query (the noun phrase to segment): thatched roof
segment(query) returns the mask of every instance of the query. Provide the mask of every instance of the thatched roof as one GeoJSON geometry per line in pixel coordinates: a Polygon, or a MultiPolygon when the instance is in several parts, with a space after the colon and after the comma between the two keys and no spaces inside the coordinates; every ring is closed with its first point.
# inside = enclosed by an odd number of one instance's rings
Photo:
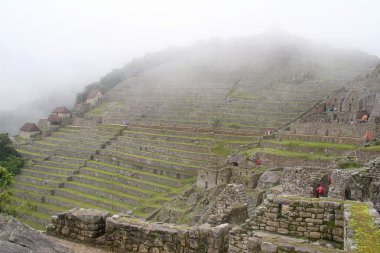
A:
{"type": "Polygon", "coordinates": [[[96,90],[91,90],[87,96],[87,99],[95,98],[98,93],[100,92],[101,93],[99,89],[94,89],[96,90]]]}
{"type": "Polygon", "coordinates": [[[56,107],[52,113],[70,113],[70,109],[69,111],[66,107],[57,107],[57,109],[56,107]]]}
{"type": "Polygon", "coordinates": [[[40,131],[40,130],[36,124],[34,123],[25,123],[20,129],[20,131],[29,132],[33,132],[40,131]]]}

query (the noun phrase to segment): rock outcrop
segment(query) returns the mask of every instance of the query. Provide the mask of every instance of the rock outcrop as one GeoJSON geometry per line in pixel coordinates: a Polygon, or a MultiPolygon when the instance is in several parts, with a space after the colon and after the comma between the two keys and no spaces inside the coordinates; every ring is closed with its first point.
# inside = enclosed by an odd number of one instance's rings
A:
{"type": "Polygon", "coordinates": [[[0,252],[5,253],[73,253],[75,252],[58,244],[49,240],[46,235],[40,232],[33,229],[14,218],[8,215],[0,214],[0,252]]]}

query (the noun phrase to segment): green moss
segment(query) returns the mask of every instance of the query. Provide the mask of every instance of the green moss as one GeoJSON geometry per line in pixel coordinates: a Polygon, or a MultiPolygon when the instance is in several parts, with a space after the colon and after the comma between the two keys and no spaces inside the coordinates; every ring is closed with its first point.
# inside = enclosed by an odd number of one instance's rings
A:
{"type": "Polygon", "coordinates": [[[351,209],[350,227],[355,231],[354,238],[357,245],[358,252],[365,253],[376,253],[380,252],[380,229],[376,228],[374,223],[374,219],[369,213],[368,206],[364,203],[357,202],[352,204],[351,209]]]}
{"type": "Polygon", "coordinates": [[[340,162],[338,165],[339,168],[343,169],[347,169],[358,168],[363,167],[363,164],[355,162],[340,162]]]}

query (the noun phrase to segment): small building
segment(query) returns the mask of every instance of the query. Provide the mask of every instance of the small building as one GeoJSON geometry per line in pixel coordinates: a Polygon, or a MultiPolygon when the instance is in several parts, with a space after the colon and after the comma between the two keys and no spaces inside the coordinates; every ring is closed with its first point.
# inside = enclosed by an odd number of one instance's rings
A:
{"type": "Polygon", "coordinates": [[[53,110],[52,114],[54,114],[61,118],[67,118],[71,117],[71,113],[70,110],[69,110],[65,107],[58,107],[53,110]]]}
{"type": "Polygon", "coordinates": [[[86,103],[91,104],[89,105],[94,105],[96,104],[102,99],[103,95],[99,89],[94,89],[96,90],[91,90],[87,96],[86,103]]]}
{"type": "Polygon", "coordinates": [[[19,136],[25,138],[29,139],[34,136],[41,133],[40,129],[39,129],[35,123],[25,123],[20,129],[19,136]]]}
{"type": "Polygon", "coordinates": [[[55,114],[50,114],[47,120],[49,125],[52,126],[58,126],[62,124],[62,118],[55,114]]]}

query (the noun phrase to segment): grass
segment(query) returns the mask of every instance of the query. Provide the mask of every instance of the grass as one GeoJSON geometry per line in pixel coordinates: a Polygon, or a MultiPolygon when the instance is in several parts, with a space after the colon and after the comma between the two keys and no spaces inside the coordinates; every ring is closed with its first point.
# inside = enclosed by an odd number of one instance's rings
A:
{"type": "Polygon", "coordinates": [[[80,177],[88,180],[92,180],[96,182],[100,182],[105,184],[112,185],[122,188],[130,189],[134,191],[139,192],[150,195],[153,195],[157,193],[157,192],[152,191],[145,189],[136,187],[110,180],[92,176],[81,174],[80,177]]]}
{"type": "Polygon", "coordinates": [[[67,185],[74,185],[76,186],[85,188],[90,189],[95,192],[102,192],[110,194],[123,198],[134,200],[139,202],[143,200],[144,199],[138,196],[134,195],[132,195],[127,193],[119,192],[98,186],[79,182],[72,181],[72,182],[67,183],[67,185]]]}
{"type": "Polygon", "coordinates": [[[152,176],[175,182],[182,182],[183,180],[166,176],[152,173],[147,172],[135,169],[122,167],[120,166],[110,164],[106,163],[93,161],[91,161],[87,162],[87,165],[90,166],[90,164],[96,164],[121,170],[139,174],[143,175],[152,176]]]}
{"type": "Polygon", "coordinates": [[[220,156],[225,157],[232,153],[236,151],[236,149],[229,148],[225,146],[228,143],[225,141],[217,141],[213,148],[212,147],[212,152],[217,155],[220,156]]]}
{"type": "Polygon", "coordinates": [[[245,156],[251,156],[257,153],[262,153],[269,154],[277,156],[281,156],[289,158],[299,159],[308,160],[317,160],[330,161],[334,159],[335,158],[331,156],[327,157],[323,154],[315,153],[306,153],[283,150],[279,150],[270,148],[252,148],[254,149],[249,149],[242,152],[245,156]]]}
{"type": "Polygon", "coordinates": [[[349,225],[355,232],[354,237],[357,247],[358,252],[365,253],[376,253],[380,252],[380,229],[377,228],[374,223],[374,218],[370,215],[368,205],[364,203],[354,202],[350,208],[351,212],[350,225],[349,225]]]}
{"type": "Polygon", "coordinates": [[[149,185],[157,187],[164,189],[168,191],[174,190],[177,187],[174,187],[157,183],[142,180],[128,176],[124,175],[121,175],[117,173],[108,172],[103,170],[91,168],[85,167],[87,168],[83,168],[83,169],[97,173],[106,175],[111,176],[117,177],[127,181],[133,181],[149,185]]]}
{"type": "Polygon", "coordinates": [[[318,149],[322,151],[327,148],[339,150],[354,150],[358,148],[354,145],[348,144],[326,143],[328,142],[310,142],[298,140],[288,140],[278,141],[271,140],[267,141],[262,141],[271,143],[284,145],[290,147],[313,148],[318,149]]]}
{"type": "Polygon", "coordinates": [[[338,165],[339,168],[342,169],[348,169],[359,168],[363,167],[363,164],[362,163],[352,162],[340,162],[338,165]]]}
{"type": "MultiPolygon", "coordinates": [[[[92,200],[96,202],[99,202],[104,204],[108,204],[110,207],[115,206],[121,208],[123,208],[132,209],[132,205],[125,203],[117,202],[113,200],[103,197],[90,194],[67,188],[60,188],[59,190],[60,192],[64,192],[73,195],[78,196],[84,199],[92,200]]],[[[57,194],[59,194],[58,191],[57,194]]]]}
{"type": "Polygon", "coordinates": [[[123,152],[119,152],[119,151],[112,150],[112,153],[115,153],[123,156],[124,158],[128,156],[132,157],[146,160],[151,161],[153,161],[166,164],[170,164],[176,166],[186,167],[190,169],[192,169],[195,167],[188,164],[179,163],[175,162],[168,161],[155,158],[148,157],[132,154],[127,153],[123,152]]]}

